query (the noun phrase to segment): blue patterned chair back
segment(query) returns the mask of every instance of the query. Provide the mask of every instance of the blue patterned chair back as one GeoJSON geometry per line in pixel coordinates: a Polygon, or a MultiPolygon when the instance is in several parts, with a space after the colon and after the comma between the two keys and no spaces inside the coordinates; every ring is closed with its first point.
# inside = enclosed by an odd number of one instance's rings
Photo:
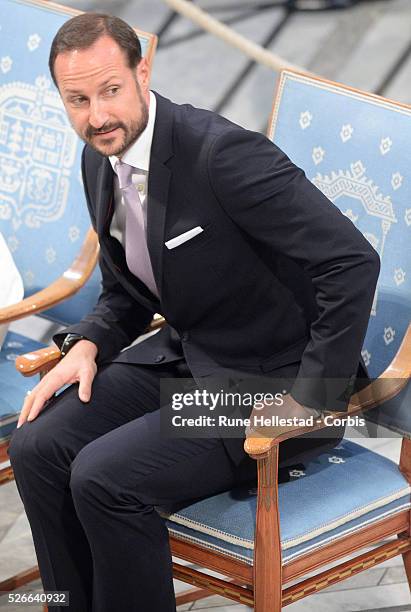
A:
{"type": "Polygon", "coordinates": [[[304,170],[307,176],[360,230],[379,253],[381,260],[381,271],[362,354],[370,375],[375,378],[388,366],[396,353],[411,319],[411,171],[408,152],[411,140],[411,107],[400,105],[382,98],[333,83],[285,70],[281,76],[267,135],[299,166],[304,170]]]}
{"type": "MultiPolygon", "coordinates": [[[[48,71],[48,55],[53,37],[63,23],[79,12],[54,4],[37,0],[1,0],[0,35],[0,231],[6,239],[24,282],[26,297],[47,286],[68,268],[78,252],[90,224],[82,186],[80,167],[82,144],[71,128],[62,103],[48,71]]],[[[100,274],[96,270],[83,289],[73,298],[48,311],[46,316],[66,323],[76,322],[93,307],[100,290],[100,274]]],[[[151,63],[156,44],[155,35],[138,31],[143,53],[151,63]]]]}

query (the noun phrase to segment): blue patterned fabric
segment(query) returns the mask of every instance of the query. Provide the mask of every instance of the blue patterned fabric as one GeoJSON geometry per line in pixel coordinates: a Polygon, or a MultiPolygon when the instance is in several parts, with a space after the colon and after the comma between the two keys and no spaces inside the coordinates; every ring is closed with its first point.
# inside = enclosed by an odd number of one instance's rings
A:
{"type": "Polygon", "coordinates": [[[44,344],[30,340],[26,337],[16,333],[8,332],[0,354],[0,440],[6,437],[10,434],[16,423],[16,414],[21,408],[26,393],[33,388],[38,381],[37,377],[24,378],[15,368],[15,359],[19,355],[42,348],[44,344]]]}
{"type": "Polygon", "coordinates": [[[371,410],[366,413],[366,420],[386,428],[407,438],[411,438],[411,385],[408,381],[407,385],[403,390],[390,400],[371,410]]]}
{"type": "Polygon", "coordinates": [[[384,100],[286,71],[282,76],[269,134],[270,138],[299,166],[304,170],[307,176],[360,230],[379,253],[382,266],[362,355],[372,377],[377,376],[388,366],[398,349],[411,318],[411,172],[407,154],[411,137],[411,108],[402,107],[384,100]]]}
{"type": "MultiPolygon", "coordinates": [[[[308,464],[305,470],[290,470],[290,482],[279,484],[279,507],[283,563],[289,562],[308,552],[338,539],[361,527],[373,523],[411,507],[411,489],[395,463],[355,443],[343,441],[338,447],[320,456],[308,464]]],[[[236,489],[195,503],[169,516],[167,523],[170,532],[179,538],[198,543],[211,549],[224,552],[228,555],[252,564],[253,556],[256,507],[256,490],[236,489]]]]}
{"type": "MultiPolygon", "coordinates": [[[[69,266],[78,252],[90,223],[84,198],[80,168],[82,144],[71,128],[62,103],[48,71],[48,54],[53,37],[61,25],[74,14],[68,9],[36,4],[28,0],[1,0],[0,27],[0,232],[4,235],[24,282],[26,297],[51,283],[69,266]]],[[[85,288],[71,300],[47,312],[48,316],[65,323],[77,322],[96,302],[100,288],[100,274],[96,271],[85,288]]],[[[147,49],[149,39],[141,37],[143,54],[147,49]]]]}

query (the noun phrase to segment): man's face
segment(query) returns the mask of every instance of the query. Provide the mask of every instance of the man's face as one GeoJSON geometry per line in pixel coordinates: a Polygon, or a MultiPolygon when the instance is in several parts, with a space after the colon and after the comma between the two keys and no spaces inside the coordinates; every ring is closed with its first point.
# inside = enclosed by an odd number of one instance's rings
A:
{"type": "Polygon", "coordinates": [[[136,140],[147,125],[149,97],[148,82],[148,66],[144,57],[135,69],[129,68],[126,55],[110,36],[102,36],[89,49],[77,49],[60,54],[56,57],[54,69],[59,91],[72,125],[79,137],[104,156],[116,155],[121,156],[136,140]]]}

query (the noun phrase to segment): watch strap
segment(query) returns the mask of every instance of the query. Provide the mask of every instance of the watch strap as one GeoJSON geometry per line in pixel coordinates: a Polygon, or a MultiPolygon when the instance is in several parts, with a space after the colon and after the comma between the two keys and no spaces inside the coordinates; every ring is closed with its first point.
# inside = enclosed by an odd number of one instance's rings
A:
{"type": "Polygon", "coordinates": [[[70,349],[80,340],[86,338],[80,334],[70,333],[66,335],[60,348],[61,355],[62,357],[66,356],[70,349]]]}

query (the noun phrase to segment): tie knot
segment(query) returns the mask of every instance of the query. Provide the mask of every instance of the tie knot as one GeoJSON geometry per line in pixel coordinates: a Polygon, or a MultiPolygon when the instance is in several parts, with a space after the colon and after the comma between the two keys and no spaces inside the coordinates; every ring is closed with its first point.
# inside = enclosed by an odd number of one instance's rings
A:
{"type": "Polygon", "coordinates": [[[123,189],[127,187],[132,184],[132,178],[131,180],[132,175],[133,167],[121,161],[117,161],[115,169],[117,174],[119,183],[120,189],[123,189]]]}

